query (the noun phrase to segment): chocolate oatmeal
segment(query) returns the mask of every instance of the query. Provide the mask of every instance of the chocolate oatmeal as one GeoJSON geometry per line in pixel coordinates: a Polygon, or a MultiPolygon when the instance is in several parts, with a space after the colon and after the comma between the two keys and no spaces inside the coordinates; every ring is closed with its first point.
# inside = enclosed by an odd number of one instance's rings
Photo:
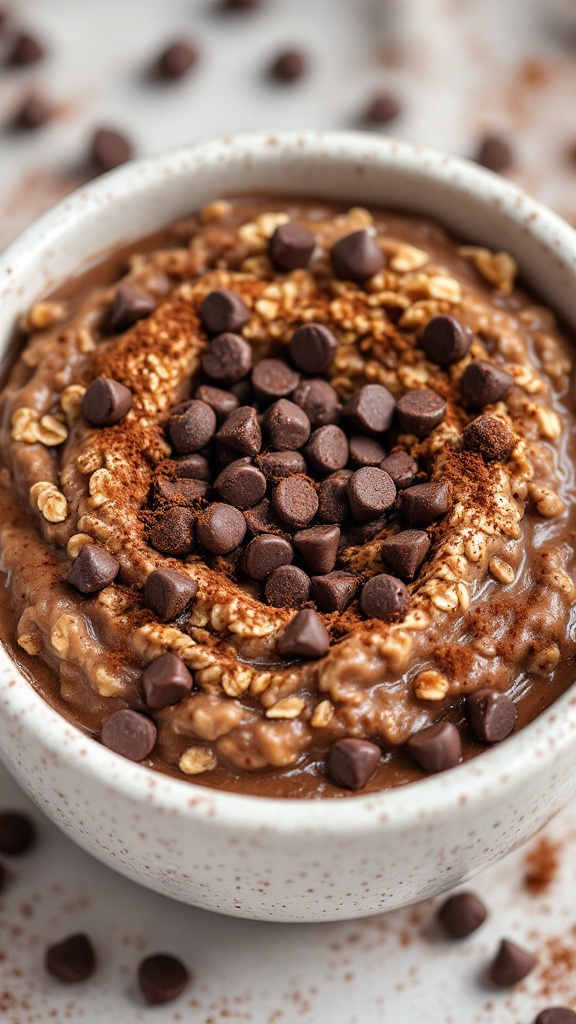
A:
{"type": "Polygon", "coordinates": [[[431,221],[383,211],[304,202],[244,199],[214,202],[191,218],[92,269],[28,311],[20,326],[24,336],[1,396],[0,544],[6,587],[5,639],[44,698],[98,741],[126,757],[196,783],[260,795],[288,797],[341,796],[409,783],[476,755],[531,720],[572,683],[574,650],[574,429],[571,345],[549,312],[516,286],[517,265],[509,255],[457,242],[431,221]]]}

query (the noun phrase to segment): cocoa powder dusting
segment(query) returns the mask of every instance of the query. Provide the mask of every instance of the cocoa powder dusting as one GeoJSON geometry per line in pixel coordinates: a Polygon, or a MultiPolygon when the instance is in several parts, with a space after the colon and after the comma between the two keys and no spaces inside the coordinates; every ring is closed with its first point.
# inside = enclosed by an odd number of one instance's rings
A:
{"type": "Polygon", "coordinates": [[[559,858],[561,847],[559,843],[555,843],[543,835],[527,852],[524,861],[524,869],[523,884],[525,889],[533,896],[539,896],[550,887],[556,878],[560,864],[559,858]]]}

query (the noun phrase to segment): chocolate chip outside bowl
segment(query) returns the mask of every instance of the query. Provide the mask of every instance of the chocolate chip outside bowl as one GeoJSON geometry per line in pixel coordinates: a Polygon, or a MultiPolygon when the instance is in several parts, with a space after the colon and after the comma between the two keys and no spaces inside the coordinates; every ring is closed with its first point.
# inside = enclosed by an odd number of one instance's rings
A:
{"type": "MultiPolygon", "coordinates": [[[[281,800],[237,795],[176,780],[132,762],[97,744],[48,706],[5,650],[0,651],[0,755],[22,786],[64,831],[103,862],[144,885],[188,903],[237,916],[283,921],[335,920],[370,915],[437,894],[465,880],[535,833],[576,789],[576,697],[572,687],[530,725],[472,761],[400,789],[341,800],[281,800]]],[[[0,259],[0,338],[6,351],[17,319],[32,301],[103,250],[147,235],[215,198],[238,193],[307,196],[392,207],[433,216],[468,242],[509,251],[544,301],[576,328],[576,235],[568,225],[506,181],[468,163],[368,134],[308,134],[240,137],[201,144],[115,170],[71,196],[26,231],[0,259]]]]}

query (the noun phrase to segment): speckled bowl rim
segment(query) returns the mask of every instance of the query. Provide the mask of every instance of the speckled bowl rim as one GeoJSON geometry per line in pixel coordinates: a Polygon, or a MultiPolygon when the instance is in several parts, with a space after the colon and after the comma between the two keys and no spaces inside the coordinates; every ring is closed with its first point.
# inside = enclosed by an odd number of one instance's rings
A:
{"type": "MultiPolygon", "coordinates": [[[[576,697],[573,685],[525,729],[474,759],[447,772],[393,789],[341,799],[282,799],[231,793],[174,778],[120,757],[93,740],[47,704],[10,657],[6,649],[0,647],[0,670],[7,680],[1,700],[9,710],[2,712],[25,719],[26,732],[67,765],[78,777],[96,777],[106,787],[144,805],[161,805],[167,812],[200,819],[211,818],[215,827],[262,831],[318,833],[347,836],[390,827],[404,828],[424,817],[434,817],[465,804],[482,807],[538,773],[573,741],[576,724],[576,697]]],[[[120,167],[77,190],[37,220],[16,239],[0,257],[0,302],[6,289],[12,292],[30,259],[53,244],[73,224],[80,226],[84,214],[135,189],[143,193],[159,179],[189,173],[197,160],[216,163],[233,160],[273,162],[302,153],[303,158],[359,165],[371,160],[384,170],[393,165],[434,182],[450,182],[462,193],[484,197],[488,208],[498,207],[501,218],[521,219],[544,251],[576,286],[576,233],[566,222],[506,180],[461,159],[368,133],[338,132],[300,132],[250,135],[198,143],[120,167]]]]}

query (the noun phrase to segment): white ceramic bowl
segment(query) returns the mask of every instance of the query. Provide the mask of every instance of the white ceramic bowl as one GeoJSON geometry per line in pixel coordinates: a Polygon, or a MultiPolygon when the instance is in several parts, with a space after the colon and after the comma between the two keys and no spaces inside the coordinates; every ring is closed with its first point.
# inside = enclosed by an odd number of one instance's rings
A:
{"type": "MultiPolygon", "coordinates": [[[[288,921],[334,920],[372,914],[437,894],[470,876],[531,836],[576,789],[576,698],[572,689],[528,728],[466,765],[400,789],[363,797],[323,801],[271,800],[215,791],[164,776],[121,758],[85,736],[46,705],[4,651],[0,650],[0,752],[15,777],[51,818],[77,842],[107,864],[147,886],[191,904],[246,917],[288,921]]],[[[280,193],[398,207],[436,217],[467,241],[510,251],[541,296],[576,328],[576,235],[569,226],[506,181],[467,163],[370,134],[311,134],[241,137],[197,145],[121,168],[78,191],[30,227],[0,258],[0,344],[5,351],[16,318],[36,297],[103,250],[147,234],[217,198],[236,193],[280,193]]]]}

